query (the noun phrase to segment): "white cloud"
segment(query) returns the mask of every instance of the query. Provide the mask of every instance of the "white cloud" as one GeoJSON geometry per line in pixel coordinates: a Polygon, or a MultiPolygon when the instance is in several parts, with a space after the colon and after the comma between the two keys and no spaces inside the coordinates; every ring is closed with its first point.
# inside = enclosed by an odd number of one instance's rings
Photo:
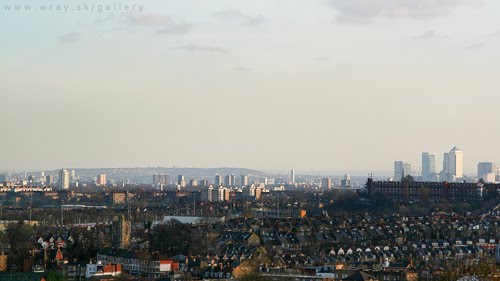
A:
{"type": "Polygon", "coordinates": [[[170,16],[164,14],[156,13],[146,13],[148,14],[130,15],[129,18],[130,23],[138,25],[150,26],[161,27],[155,34],[186,34],[192,29],[193,25],[184,23],[178,23],[173,20],[170,16]]]}
{"type": "Polygon", "coordinates": [[[329,60],[330,59],[326,56],[319,56],[312,59],[319,62],[325,62],[329,60]]]}
{"type": "Polygon", "coordinates": [[[481,49],[485,46],[484,43],[480,42],[481,43],[476,43],[465,47],[466,50],[474,50],[481,49]]]}
{"type": "Polygon", "coordinates": [[[262,24],[266,20],[264,17],[260,16],[250,16],[246,14],[245,14],[239,10],[233,9],[226,9],[228,10],[223,10],[215,13],[214,16],[219,19],[224,20],[226,20],[238,23],[241,25],[248,26],[254,26],[262,24]]]}
{"type": "Polygon", "coordinates": [[[215,53],[219,53],[223,54],[224,53],[228,53],[228,50],[224,48],[216,46],[205,46],[193,44],[188,44],[190,45],[179,46],[181,47],[170,48],[173,50],[179,50],[193,52],[202,52],[215,53]]]}
{"type": "Polygon", "coordinates": [[[448,14],[455,8],[461,6],[478,6],[482,5],[483,0],[330,0],[330,5],[338,11],[337,21],[366,23],[377,17],[394,18],[405,18],[420,19],[433,18],[448,14]]]}
{"type": "Polygon", "coordinates": [[[145,14],[134,14],[129,16],[129,18],[130,22],[136,24],[140,25],[144,25],[159,26],[172,24],[173,20],[168,15],[157,13],[147,13],[145,14]]]}
{"type": "Polygon", "coordinates": [[[234,70],[241,72],[250,72],[254,71],[254,69],[249,67],[241,66],[240,67],[236,67],[234,70]]]}
{"type": "Polygon", "coordinates": [[[72,32],[67,34],[66,34],[59,37],[59,41],[63,43],[74,43],[78,41],[79,41],[80,37],[80,33],[78,32],[72,32]]]}
{"type": "Polygon", "coordinates": [[[421,34],[416,35],[411,38],[417,40],[436,39],[446,39],[449,37],[446,35],[442,35],[433,30],[428,30],[421,34]]]}

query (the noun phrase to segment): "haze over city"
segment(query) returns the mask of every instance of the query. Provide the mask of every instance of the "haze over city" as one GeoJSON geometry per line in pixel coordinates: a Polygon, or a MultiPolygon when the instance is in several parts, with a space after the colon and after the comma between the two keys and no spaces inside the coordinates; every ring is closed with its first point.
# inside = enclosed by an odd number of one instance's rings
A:
{"type": "Polygon", "coordinates": [[[329,171],[392,171],[395,160],[406,160],[418,164],[423,151],[436,152],[440,163],[442,155],[456,145],[464,151],[464,172],[474,174],[479,161],[500,161],[500,135],[494,128],[500,116],[497,106],[500,101],[497,91],[500,68],[500,18],[496,13],[500,8],[499,1],[419,1],[418,5],[411,1],[147,1],[136,2],[144,6],[143,12],[49,13],[1,10],[0,25],[17,27],[0,29],[2,60],[0,65],[3,138],[0,143],[0,170],[27,169],[176,166],[187,167],[241,167],[266,170],[329,171]]]}

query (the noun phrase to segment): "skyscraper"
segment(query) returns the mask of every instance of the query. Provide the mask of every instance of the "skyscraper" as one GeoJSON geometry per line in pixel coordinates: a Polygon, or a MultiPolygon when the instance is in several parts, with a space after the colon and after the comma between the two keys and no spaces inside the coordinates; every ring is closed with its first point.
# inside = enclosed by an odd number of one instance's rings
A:
{"type": "Polygon", "coordinates": [[[496,175],[496,174],[498,171],[498,166],[496,163],[492,162],[482,162],[478,163],[477,171],[477,175],[478,179],[481,179],[486,180],[487,174],[491,174],[492,173],[496,175]]]}
{"type": "Polygon", "coordinates": [[[235,186],[236,184],[236,176],[233,174],[230,175],[231,186],[235,186]]]}
{"type": "Polygon", "coordinates": [[[295,182],[295,173],[294,169],[292,169],[290,175],[290,181],[293,185],[295,182]]]}
{"type": "Polygon", "coordinates": [[[98,186],[106,186],[107,181],[107,177],[106,174],[99,174],[97,177],[97,182],[96,182],[98,186]]]}
{"type": "Polygon", "coordinates": [[[178,175],[178,180],[177,184],[181,187],[186,187],[186,181],[184,176],[182,175],[178,175]]]}
{"type": "Polygon", "coordinates": [[[448,180],[451,181],[455,181],[455,180],[463,177],[463,152],[457,147],[453,147],[448,154],[448,180]]]}
{"type": "Polygon", "coordinates": [[[350,174],[346,174],[345,173],[343,181],[342,179],[341,182],[341,187],[344,188],[351,187],[351,178],[350,174]]]}
{"type": "Polygon", "coordinates": [[[425,152],[423,153],[422,154],[422,180],[425,181],[433,181],[435,177],[436,171],[436,153],[425,152]]]}
{"type": "MultiPolygon", "coordinates": [[[[203,187],[201,191],[201,201],[205,201],[210,202],[213,200],[213,193],[214,189],[211,185],[209,186],[203,187]]],[[[220,186],[218,186],[217,185],[216,190],[218,190],[220,186]]]]}
{"type": "Polygon", "coordinates": [[[70,174],[68,170],[62,169],[61,169],[59,173],[59,190],[64,190],[69,189],[70,183],[70,174]]]}
{"type": "Polygon", "coordinates": [[[241,185],[244,186],[248,185],[249,184],[248,177],[247,175],[241,175],[241,185]]]}
{"type": "Polygon", "coordinates": [[[322,178],[321,183],[321,187],[323,190],[327,190],[331,188],[331,179],[329,178],[322,178]]]}
{"type": "Polygon", "coordinates": [[[233,185],[232,179],[234,178],[230,175],[226,175],[224,179],[224,185],[228,187],[233,185]]]}
{"type": "Polygon", "coordinates": [[[214,178],[214,186],[217,187],[221,185],[222,185],[223,180],[221,175],[217,174],[216,174],[214,178]]]}
{"type": "Polygon", "coordinates": [[[51,175],[47,175],[46,178],[45,183],[47,186],[51,186],[54,182],[54,177],[51,175]]]}
{"type": "Polygon", "coordinates": [[[400,181],[405,177],[408,175],[411,175],[411,163],[409,162],[399,161],[395,161],[394,164],[394,180],[396,181],[400,181]]]}
{"type": "Polygon", "coordinates": [[[1,174],[0,175],[0,183],[6,182],[7,181],[6,176],[7,175],[1,174]]]}

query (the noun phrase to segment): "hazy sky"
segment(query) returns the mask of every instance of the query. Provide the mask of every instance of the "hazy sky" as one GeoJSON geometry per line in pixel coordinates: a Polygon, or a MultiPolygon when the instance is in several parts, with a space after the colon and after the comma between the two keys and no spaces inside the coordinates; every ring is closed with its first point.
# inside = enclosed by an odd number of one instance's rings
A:
{"type": "Polygon", "coordinates": [[[500,161],[500,109],[500,1],[494,0],[257,0],[248,1],[166,0],[87,1],[79,0],[0,0],[0,97],[2,129],[0,144],[0,170],[72,167],[184,166],[203,167],[234,166],[263,169],[330,170],[392,170],[394,160],[409,160],[419,167],[421,151],[437,152],[441,162],[442,153],[457,145],[463,150],[466,172],[474,173],[477,161],[500,161]],[[6,11],[5,4],[67,4],[69,11],[6,11]],[[142,12],[97,11],[99,5],[114,4],[144,5],[142,12]],[[94,12],[75,10],[85,3],[95,7],[94,12]]]}

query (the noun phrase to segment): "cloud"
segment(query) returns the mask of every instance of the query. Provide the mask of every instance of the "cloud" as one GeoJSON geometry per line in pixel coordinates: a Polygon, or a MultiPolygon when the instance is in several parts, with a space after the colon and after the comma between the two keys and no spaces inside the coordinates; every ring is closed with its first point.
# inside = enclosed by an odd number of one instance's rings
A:
{"type": "Polygon", "coordinates": [[[391,18],[401,18],[422,19],[433,18],[448,14],[455,8],[462,6],[467,6],[476,7],[482,5],[483,0],[329,0],[330,5],[338,11],[337,20],[345,22],[366,23],[378,17],[391,18]]]}
{"type": "Polygon", "coordinates": [[[485,46],[484,43],[480,42],[481,43],[476,43],[465,47],[466,50],[474,50],[481,49],[485,46]]]}
{"type": "Polygon", "coordinates": [[[491,37],[495,37],[500,38],[500,31],[498,31],[492,34],[491,33],[491,37]]]}
{"type": "Polygon", "coordinates": [[[170,24],[172,25],[168,25],[161,29],[157,31],[156,30],[156,34],[185,34],[192,30],[192,25],[188,24],[170,24]]]}
{"type": "Polygon", "coordinates": [[[190,45],[179,46],[181,47],[170,48],[173,50],[178,50],[192,52],[194,53],[199,52],[214,53],[218,53],[223,54],[228,53],[228,50],[224,48],[215,46],[205,46],[193,44],[188,44],[190,45]]]}
{"type": "Polygon", "coordinates": [[[427,31],[421,34],[417,35],[411,38],[416,39],[428,39],[435,38],[437,36],[435,31],[431,30],[427,31]]]}
{"type": "Polygon", "coordinates": [[[317,56],[319,57],[314,57],[313,60],[319,62],[325,62],[329,60],[330,59],[326,56],[317,56]]]}
{"type": "Polygon", "coordinates": [[[173,20],[170,16],[164,14],[156,13],[148,13],[146,14],[135,14],[129,16],[129,22],[136,25],[151,26],[160,27],[160,29],[156,31],[156,34],[185,34],[192,30],[193,25],[184,23],[178,23],[173,20]]]}
{"type": "Polygon", "coordinates": [[[73,32],[66,34],[59,37],[59,41],[63,43],[74,43],[79,41],[80,37],[80,33],[78,32],[73,32]]]}
{"type": "Polygon", "coordinates": [[[171,24],[173,21],[168,15],[157,13],[147,13],[145,14],[131,14],[129,17],[130,22],[134,24],[142,25],[159,26],[171,24]]]}
{"type": "Polygon", "coordinates": [[[215,13],[214,16],[219,19],[224,20],[230,21],[238,23],[243,26],[256,26],[261,24],[265,22],[266,20],[264,17],[260,16],[250,16],[245,14],[239,10],[235,9],[228,9],[226,10],[222,10],[215,13]]]}
{"type": "Polygon", "coordinates": [[[250,72],[254,71],[254,69],[249,67],[242,66],[234,68],[234,70],[241,72],[250,72]]]}
{"type": "Polygon", "coordinates": [[[441,35],[436,32],[437,31],[431,30],[429,30],[425,32],[424,33],[413,36],[412,39],[417,40],[438,39],[446,39],[449,37],[446,35],[441,35]]]}

